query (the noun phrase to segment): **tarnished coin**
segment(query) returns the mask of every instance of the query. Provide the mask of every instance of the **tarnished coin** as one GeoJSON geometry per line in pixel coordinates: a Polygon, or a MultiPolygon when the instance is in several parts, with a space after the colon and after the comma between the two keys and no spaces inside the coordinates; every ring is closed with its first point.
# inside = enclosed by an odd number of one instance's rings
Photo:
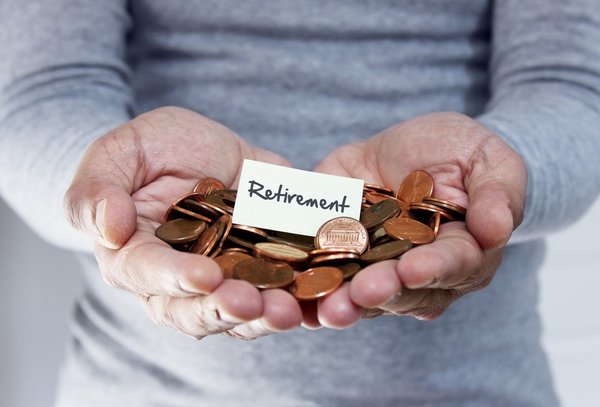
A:
{"type": "Polygon", "coordinates": [[[196,220],[180,218],[169,221],[161,225],[156,229],[155,234],[157,237],[167,243],[177,245],[191,242],[197,239],[207,227],[207,223],[200,220],[196,220]]]}
{"type": "Polygon", "coordinates": [[[204,231],[194,245],[191,247],[190,252],[202,255],[208,255],[213,249],[218,242],[217,232],[218,234],[217,228],[213,225],[204,231]]]}
{"type": "Polygon", "coordinates": [[[307,252],[294,247],[282,244],[269,242],[261,242],[255,244],[255,254],[258,256],[286,262],[292,264],[300,264],[306,262],[309,256],[307,252]]]}
{"type": "Polygon", "coordinates": [[[373,263],[385,260],[396,258],[403,254],[407,251],[412,248],[413,244],[407,240],[393,240],[395,241],[388,242],[375,247],[365,252],[361,257],[361,261],[368,263],[373,263]]]}
{"type": "Polygon", "coordinates": [[[256,287],[262,289],[279,288],[286,287],[292,283],[294,279],[294,271],[291,266],[284,262],[276,261],[271,261],[260,258],[252,258],[238,263],[233,267],[233,277],[239,279],[247,281],[256,287]]]}
{"type": "Polygon", "coordinates": [[[217,191],[214,191],[208,194],[205,198],[207,202],[215,206],[220,208],[228,213],[232,214],[234,208],[236,196],[237,195],[231,194],[229,190],[221,190],[217,191]]]}
{"type": "Polygon", "coordinates": [[[239,252],[229,252],[225,253],[225,251],[218,256],[213,259],[220,267],[222,271],[224,278],[229,279],[233,278],[233,270],[236,265],[244,260],[248,260],[254,258],[250,255],[245,253],[239,252]]]}
{"type": "Polygon", "coordinates": [[[214,191],[217,191],[225,189],[225,185],[219,180],[211,177],[205,177],[198,182],[194,188],[193,191],[200,194],[200,195],[205,196],[209,194],[214,191]]]}
{"type": "Polygon", "coordinates": [[[337,267],[316,267],[305,271],[297,275],[293,283],[289,289],[290,293],[298,300],[311,300],[326,296],[339,287],[343,281],[343,273],[337,267]]]}
{"type": "Polygon", "coordinates": [[[356,262],[349,262],[337,266],[343,274],[344,280],[349,280],[353,278],[361,269],[362,268],[360,264],[356,262]]]}
{"type": "Polygon", "coordinates": [[[416,245],[430,243],[435,240],[435,234],[428,226],[410,218],[394,218],[388,220],[384,223],[384,227],[387,234],[396,239],[401,240],[407,240],[416,245]]]}
{"type": "Polygon", "coordinates": [[[232,225],[232,217],[228,214],[223,214],[211,227],[217,228],[216,234],[216,238],[217,242],[213,249],[209,253],[210,257],[214,257],[219,254],[220,250],[227,238],[230,232],[232,225]]]}
{"type": "Polygon", "coordinates": [[[396,200],[390,198],[377,202],[367,209],[363,210],[360,216],[360,221],[366,229],[370,232],[381,227],[386,220],[395,217],[400,211],[400,206],[396,200]]]}
{"type": "Polygon", "coordinates": [[[369,236],[371,247],[384,243],[388,241],[393,240],[393,238],[389,236],[386,232],[384,227],[382,225],[381,227],[373,231],[369,236]]]}
{"type": "Polygon", "coordinates": [[[420,202],[425,198],[430,197],[433,191],[434,183],[433,177],[427,172],[422,170],[418,170],[410,173],[402,182],[397,191],[396,197],[406,204],[409,204],[415,202],[420,202]]]}
{"type": "Polygon", "coordinates": [[[368,233],[365,227],[358,221],[349,217],[337,217],[326,222],[318,229],[315,240],[315,248],[334,248],[354,250],[360,254],[364,252],[369,245],[368,233]]]}

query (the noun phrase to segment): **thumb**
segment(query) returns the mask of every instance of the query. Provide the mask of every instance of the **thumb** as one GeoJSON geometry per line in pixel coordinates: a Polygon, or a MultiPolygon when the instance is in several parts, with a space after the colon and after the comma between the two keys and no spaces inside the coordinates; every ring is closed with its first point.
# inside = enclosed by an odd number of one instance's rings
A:
{"type": "MultiPolygon", "coordinates": [[[[113,168],[120,158],[120,153],[113,151],[108,158],[107,149],[98,146],[106,141],[100,138],[88,151],[82,160],[72,183],[66,193],[63,202],[67,218],[74,228],[94,238],[97,242],[105,247],[113,249],[120,248],[131,236],[136,228],[136,209],[130,194],[133,190],[132,180],[134,172],[129,178],[123,168],[113,168]]],[[[126,163],[133,156],[128,154],[128,160],[123,160],[130,169],[134,163],[126,163]]]]}
{"type": "Polygon", "coordinates": [[[520,156],[506,145],[504,149],[509,149],[508,153],[502,155],[500,151],[494,151],[479,163],[474,163],[474,167],[465,184],[469,199],[469,207],[466,221],[468,230],[476,239],[484,250],[504,246],[508,241],[512,233],[522,220],[525,201],[527,180],[527,170],[520,156]]]}

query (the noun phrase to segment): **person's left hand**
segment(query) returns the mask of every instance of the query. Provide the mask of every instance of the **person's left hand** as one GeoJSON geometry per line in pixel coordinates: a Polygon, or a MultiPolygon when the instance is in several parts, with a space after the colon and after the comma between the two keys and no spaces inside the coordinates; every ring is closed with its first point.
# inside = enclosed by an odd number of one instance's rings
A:
{"type": "Polygon", "coordinates": [[[363,179],[367,182],[397,189],[404,177],[414,170],[425,170],[433,176],[435,183],[433,195],[468,207],[466,223],[452,222],[441,225],[438,236],[433,243],[416,247],[406,253],[398,260],[388,260],[371,265],[360,271],[351,281],[320,301],[312,312],[305,310],[304,325],[310,327],[324,326],[334,328],[343,328],[353,325],[362,317],[388,313],[412,316],[421,319],[433,319],[441,315],[451,303],[467,293],[484,288],[490,283],[501,261],[503,250],[512,232],[521,221],[525,201],[527,172],[521,157],[501,139],[479,123],[463,115],[452,113],[437,113],[419,117],[389,128],[369,140],[341,147],[333,151],[316,167],[315,171],[363,179]]]}

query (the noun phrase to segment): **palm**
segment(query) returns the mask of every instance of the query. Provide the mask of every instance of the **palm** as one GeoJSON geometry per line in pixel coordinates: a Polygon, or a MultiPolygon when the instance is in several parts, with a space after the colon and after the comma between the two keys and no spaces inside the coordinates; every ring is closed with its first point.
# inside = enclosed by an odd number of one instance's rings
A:
{"type": "Polygon", "coordinates": [[[327,324],[338,327],[344,324],[344,318],[333,311],[341,307],[333,301],[350,301],[367,308],[380,307],[392,312],[430,318],[440,315],[451,302],[466,292],[482,288],[490,281],[501,259],[502,248],[520,220],[523,205],[525,182],[525,170],[517,154],[499,138],[472,120],[457,114],[432,114],[387,129],[371,139],[336,149],[316,167],[316,171],[365,179],[366,182],[383,185],[396,189],[406,175],[415,170],[426,170],[435,179],[434,196],[452,201],[469,208],[466,225],[455,223],[443,225],[435,243],[413,249],[398,261],[383,262],[366,268],[353,280],[347,296],[338,295],[322,302],[318,317],[327,324]]]}

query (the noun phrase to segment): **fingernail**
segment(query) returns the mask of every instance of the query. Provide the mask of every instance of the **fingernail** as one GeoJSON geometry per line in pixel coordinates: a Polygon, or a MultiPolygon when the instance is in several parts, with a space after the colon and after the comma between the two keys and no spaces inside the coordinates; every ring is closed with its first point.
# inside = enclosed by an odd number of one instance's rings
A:
{"type": "Polygon", "coordinates": [[[106,203],[106,199],[102,199],[97,203],[95,211],[95,220],[94,218],[96,228],[99,236],[104,241],[105,225],[105,217],[106,203]]]}
{"type": "Polygon", "coordinates": [[[197,288],[192,286],[187,282],[182,280],[178,280],[178,284],[180,289],[186,293],[193,294],[202,294],[202,292],[197,288]]]}
{"type": "Polygon", "coordinates": [[[229,323],[238,324],[244,323],[249,321],[247,321],[239,318],[232,315],[221,309],[218,309],[218,313],[219,317],[221,320],[229,323]]]}
{"type": "Polygon", "coordinates": [[[390,306],[394,306],[400,299],[402,294],[403,293],[399,292],[394,294],[382,305],[381,304],[381,308],[385,308],[390,306]]]}

